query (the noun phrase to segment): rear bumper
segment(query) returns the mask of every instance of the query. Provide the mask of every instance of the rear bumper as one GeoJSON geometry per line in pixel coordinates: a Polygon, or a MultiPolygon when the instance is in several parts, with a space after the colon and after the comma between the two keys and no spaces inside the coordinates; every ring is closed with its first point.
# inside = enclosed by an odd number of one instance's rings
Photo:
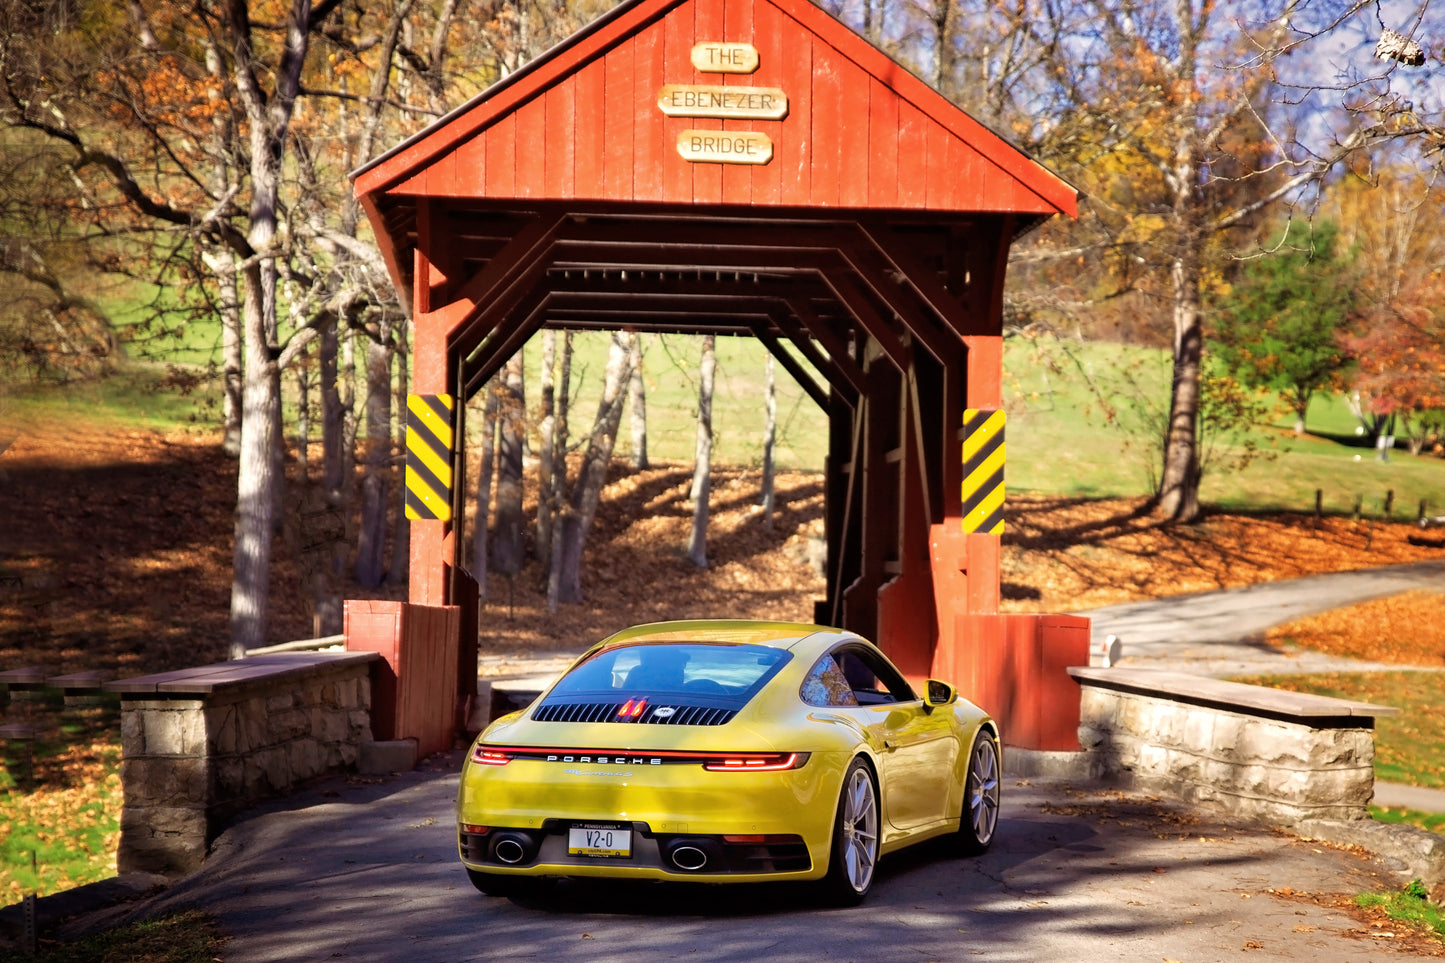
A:
{"type": "Polygon", "coordinates": [[[803,838],[795,834],[737,835],[654,832],[645,822],[631,822],[631,849],[626,857],[574,855],[568,852],[569,820],[548,820],[541,828],[487,827],[485,833],[472,832],[466,824],[458,827],[459,856],[467,868],[498,874],[534,876],[586,876],[704,882],[750,882],[767,880],[812,879],[822,876],[823,861],[816,860],[803,838]]]}

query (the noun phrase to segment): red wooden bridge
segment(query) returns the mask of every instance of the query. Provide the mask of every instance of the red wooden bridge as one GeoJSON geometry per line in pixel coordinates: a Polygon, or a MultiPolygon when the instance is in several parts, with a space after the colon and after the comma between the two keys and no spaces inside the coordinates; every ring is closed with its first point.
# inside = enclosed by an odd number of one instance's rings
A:
{"type": "MultiPolygon", "coordinates": [[[[828,415],[830,440],[826,487],[827,591],[814,617],[875,639],[911,677],[945,677],[1001,719],[1006,740],[1017,745],[1076,749],[1077,689],[1063,666],[1088,663],[1085,619],[998,614],[1002,430],[980,449],[976,478],[965,471],[966,415],[1000,407],[1002,289],[1011,240],[1050,216],[1076,213],[1076,192],[807,0],[632,0],[352,175],[397,287],[412,307],[415,392],[456,398],[455,413],[539,327],[751,335],[761,340],[828,415]]],[[[454,450],[451,521],[413,522],[409,603],[348,603],[349,643],[386,650],[398,667],[396,734],[419,737],[424,752],[450,742],[446,708],[423,723],[400,705],[436,702],[412,693],[471,690],[476,654],[476,592],[459,563],[463,452],[454,450]]]]}

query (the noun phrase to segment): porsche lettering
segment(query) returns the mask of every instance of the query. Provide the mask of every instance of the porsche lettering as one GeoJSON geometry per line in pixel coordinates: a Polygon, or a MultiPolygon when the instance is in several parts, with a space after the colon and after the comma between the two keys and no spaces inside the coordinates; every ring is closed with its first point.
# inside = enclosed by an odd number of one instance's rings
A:
{"type": "Polygon", "coordinates": [[[631,756],[617,755],[613,756],[603,755],[570,755],[550,754],[545,757],[546,762],[579,763],[587,763],[603,765],[662,765],[662,759],[657,757],[631,756]]]}

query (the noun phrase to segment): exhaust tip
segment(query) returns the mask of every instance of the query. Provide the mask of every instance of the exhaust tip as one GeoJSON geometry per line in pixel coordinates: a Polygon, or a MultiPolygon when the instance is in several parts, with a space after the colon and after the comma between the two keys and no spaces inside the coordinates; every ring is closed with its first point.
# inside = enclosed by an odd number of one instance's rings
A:
{"type": "Polygon", "coordinates": [[[501,862],[508,864],[516,864],[521,862],[525,859],[526,851],[519,840],[509,837],[498,840],[494,849],[494,857],[501,862]]]}
{"type": "Polygon", "coordinates": [[[680,869],[687,871],[696,871],[705,867],[708,861],[708,856],[704,851],[694,846],[683,845],[674,848],[669,855],[672,863],[680,869]]]}

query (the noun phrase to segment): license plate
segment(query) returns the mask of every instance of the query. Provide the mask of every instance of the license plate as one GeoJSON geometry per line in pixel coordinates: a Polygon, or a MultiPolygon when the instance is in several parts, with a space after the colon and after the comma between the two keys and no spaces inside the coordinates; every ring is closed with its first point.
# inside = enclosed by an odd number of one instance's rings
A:
{"type": "Polygon", "coordinates": [[[602,857],[621,857],[626,858],[631,856],[631,839],[632,831],[630,827],[610,824],[575,824],[569,828],[568,849],[569,855],[602,857]]]}

